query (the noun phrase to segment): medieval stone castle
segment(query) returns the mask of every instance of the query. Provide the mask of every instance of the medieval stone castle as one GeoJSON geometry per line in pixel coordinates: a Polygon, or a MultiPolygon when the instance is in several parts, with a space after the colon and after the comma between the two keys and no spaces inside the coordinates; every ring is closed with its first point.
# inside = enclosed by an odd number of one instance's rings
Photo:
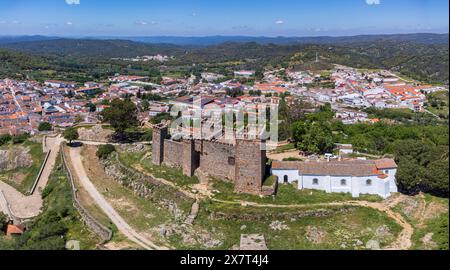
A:
{"type": "Polygon", "coordinates": [[[378,195],[383,198],[388,198],[393,192],[397,192],[396,177],[397,165],[393,159],[365,160],[351,159],[335,161],[306,161],[302,162],[276,161],[271,164],[270,172],[276,179],[272,185],[263,185],[266,178],[266,153],[264,145],[266,141],[245,139],[236,139],[231,142],[222,142],[215,140],[193,139],[185,139],[175,140],[169,138],[168,129],[166,125],[153,126],[153,136],[152,161],[156,166],[164,165],[182,169],[184,175],[191,177],[195,175],[202,181],[212,178],[227,181],[234,183],[235,192],[259,195],[274,195],[278,184],[287,184],[297,182],[297,189],[311,189],[322,190],[328,193],[351,193],[354,198],[364,194],[371,194],[378,195]]]}
{"type": "Polygon", "coordinates": [[[152,162],[156,165],[165,165],[182,169],[184,175],[191,177],[195,175],[205,175],[212,178],[233,182],[235,186],[235,191],[240,193],[261,194],[270,195],[274,193],[274,190],[263,187],[263,183],[266,173],[266,151],[261,147],[264,142],[260,140],[253,140],[237,139],[232,143],[226,143],[210,140],[187,139],[175,140],[169,139],[168,128],[166,125],[160,125],[153,128],[152,162]]]}

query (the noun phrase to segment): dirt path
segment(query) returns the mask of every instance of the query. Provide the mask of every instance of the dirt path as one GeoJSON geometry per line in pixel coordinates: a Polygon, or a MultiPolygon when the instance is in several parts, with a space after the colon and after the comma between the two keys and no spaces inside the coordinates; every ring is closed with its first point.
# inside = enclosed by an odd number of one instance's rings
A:
{"type": "Polygon", "coordinates": [[[301,155],[299,151],[295,149],[291,150],[290,150],[279,153],[267,153],[267,157],[270,159],[278,161],[282,161],[285,159],[289,158],[293,158],[297,159],[302,160],[306,159],[306,157],[302,155],[301,155]]]}
{"type": "Polygon", "coordinates": [[[321,207],[332,206],[358,206],[371,208],[385,213],[398,224],[403,228],[396,240],[384,249],[393,250],[408,250],[412,245],[411,238],[413,234],[414,230],[413,226],[406,221],[401,214],[395,212],[391,209],[394,207],[405,199],[405,195],[398,194],[380,203],[363,201],[355,201],[313,204],[291,205],[262,204],[245,201],[228,201],[216,199],[205,195],[204,193],[196,194],[182,188],[167,180],[155,177],[147,172],[139,165],[136,165],[132,168],[146,175],[150,176],[164,184],[172,186],[190,197],[198,200],[201,199],[207,198],[215,202],[229,204],[236,204],[244,206],[279,208],[304,208],[317,206],[321,207]]]}
{"type": "Polygon", "coordinates": [[[143,247],[143,248],[151,250],[152,249],[158,249],[156,250],[166,249],[165,247],[161,247],[155,244],[151,241],[134,230],[114,209],[100,193],[93,184],[88,177],[84,167],[82,163],[81,156],[81,148],[71,148],[69,152],[70,154],[70,159],[75,172],[83,187],[95,201],[97,204],[117,227],[121,233],[123,233],[127,238],[143,247]]]}
{"type": "Polygon", "coordinates": [[[42,190],[46,187],[47,183],[55,165],[57,157],[59,153],[60,145],[62,141],[62,137],[45,137],[47,150],[51,150],[50,154],[39,179],[34,193],[30,196],[26,196],[9,185],[1,181],[0,182],[0,190],[3,194],[11,213],[15,218],[22,219],[29,219],[35,217],[40,213],[43,202],[41,195],[42,190]]]}
{"type": "Polygon", "coordinates": [[[273,208],[301,208],[316,207],[339,206],[355,206],[366,207],[374,209],[385,213],[398,224],[403,228],[396,240],[384,249],[389,250],[405,250],[409,249],[412,245],[411,238],[414,231],[412,225],[407,222],[400,214],[393,211],[389,206],[388,202],[376,203],[378,202],[356,201],[339,202],[327,203],[307,204],[299,205],[285,205],[263,204],[245,201],[239,201],[235,202],[213,199],[210,200],[214,201],[229,204],[238,204],[244,206],[260,207],[273,208]]]}

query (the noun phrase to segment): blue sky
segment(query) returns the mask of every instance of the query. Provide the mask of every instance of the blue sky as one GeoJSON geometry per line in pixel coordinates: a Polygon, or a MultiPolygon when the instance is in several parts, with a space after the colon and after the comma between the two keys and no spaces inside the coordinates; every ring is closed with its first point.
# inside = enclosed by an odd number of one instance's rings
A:
{"type": "Polygon", "coordinates": [[[336,36],[343,35],[422,32],[448,33],[449,23],[449,0],[443,0],[38,0],[0,0],[0,35],[28,35],[32,34],[70,36],[138,36],[167,35],[190,36],[219,35],[280,36],[316,36],[329,35],[336,36]]]}

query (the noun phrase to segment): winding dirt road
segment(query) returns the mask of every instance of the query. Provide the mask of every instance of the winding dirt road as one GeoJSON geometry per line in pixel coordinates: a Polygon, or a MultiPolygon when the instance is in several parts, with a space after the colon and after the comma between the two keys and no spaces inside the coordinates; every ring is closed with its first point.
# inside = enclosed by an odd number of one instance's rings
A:
{"type": "Polygon", "coordinates": [[[399,213],[395,212],[391,209],[392,205],[389,201],[385,201],[380,203],[376,202],[358,201],[337,202],[331,203],[304,204],[302,205],[285,205],[265,204],[261,204],[252,202],[244,201],[233,202],[215,199],[210,199],[213,201],[230,204],[238,204],[244,206],[260,207],[271,208],[288,208],[292,209],[299,208],[317,207],[338,206],[355,206],[371,208],[385,213],[398,224],[402,227],[402,230],[395,241],[385,248],[385,250],[408,250],[412,245],[411,238],[413,234],[414,230],[411,224],[408,223],[399,213]]]}
{"type": "Polygon", "coordinates": [[[43,202],[41,194],[42,190],[46,187],[47,183],[55,165],[57,157],[59,153],[60,145],[63,140],[60,136],[56,137],[45,137],[45,143],[46,147],[45,151],[51,151],[38,180],[34,193],[28,197],[11,186],[1,181],[0,182],[0,191],[3,195],[5,201],[6,199],[8,209],[13,218],[22,219],[29,219],[35,217],[40,213],[43,202]]]}
{"type": "Polygon", "coordinates": [[[385,213],[398,224],[403,228],[396,240],[384,249],[389,250],[406,250],[412,247],[411,238],[414,232],[414,229],[412,225],[408,223],[402,215],[392,210],[393,206],[394,207],[405,199],[405,195],[397,194],[388,199],[381,202],[356,201],[338,202],[327,203],[292,205],[263,204],[245,201],[229,201],[216,199],[200,193],[195,194],[178,186],[171,182],[160,178],[157,178],[147,172],[140,166],[134,166],[133,168],[146,175],[147,175],[164,184],[175,188],[192,198],[198,199],[206,198],[219,203],[232,204],[236,204],[246,206],[272,208],[302,208],[313,207],[342,206],[357,206],[371,208],[385,213]]]}
{"type": "MultiPolygon", "coordinates": [[[[30,196],[24,195],[0,180],[0,207],[4,212],[9,210],[15,217],[22,219],[28,219],[36,216],[40,213],[43,202],[41,196],[41,192],[46,186],[60,150],[60,144],[65,140],[59,137],[46,137],[46,141],[47,151],[51,150],[49,157],[37,184],[36,192],[30,196]]],[[[380,203],[376,202],[355,201],[328,203],[297,205],[285,205],[261,204],[245,201],[226,201],[210,198],[212,200],[216,202],[230,204],[237,204],[255,207],[288,208],[302,208],[316,206],[355,206],[368,207],[385,213],[402,227],[402,231],[394,242],[389,246],[384,249],[393,250],[403,250],[411,248],[412,244],[411,239],[414,229],[400,214],[392,210],[393,207],[402,201],[403,195],[399,195],[380,203]]],[[[168,248],[159,246],[137,232],[119,215],[92,183],[88,177],[81,159],[81,148],[70,148],[70,158],[75,172],[83,186],[99,206],[117,227],[125,236],[145,249],[166,249],[168,248]]],[[[154,178],[162,183],[176,188],[190,197],[199,199],[202,195],[192,193],[175,185],[169,181],[162,179],[154,178]]],[[[105,143],[89,142],[83,142],[87,144],[98,145],[105,143]]],[[[134,168],[144,173],[143,168],[134,168]]]]}
{"type": "Polygon", "coordinates": [[[154,249],[161,250],[168,249],[155,244],[150,240],[140,234],[133,229],[114,209],[97,189],[88,177],[84,167],[82,163],[81,156],[81,148],[70,148],[70,158],[74,171],[83,187],[89,194],[93,198],[96,203],[117,227],[119,231],[125,235],[129,239],[144,248],[150,250],[154,249]]]}

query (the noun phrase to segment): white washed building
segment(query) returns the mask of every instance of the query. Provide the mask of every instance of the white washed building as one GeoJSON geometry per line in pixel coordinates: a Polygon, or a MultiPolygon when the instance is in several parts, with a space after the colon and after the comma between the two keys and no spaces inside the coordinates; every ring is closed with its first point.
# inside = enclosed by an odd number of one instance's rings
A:
{"type": "Polygon", "coordinates": [[[383,198],[389,197],[391,193],[398,191],[395,177],[397,169],[395,161],[391,159],[382,159],[378,160],[357,160],[335,161],[325,162],[321,161],[301,162],[282,162],[274,161],[272,165],[272,174],[277,176],[279,183],[287,183],[298,182],[298,189],[311,189],[322,190],[328,193],[351,193],[353,197],[358,197],[362,194],[369,194],[378,195],[383,198]]]}

